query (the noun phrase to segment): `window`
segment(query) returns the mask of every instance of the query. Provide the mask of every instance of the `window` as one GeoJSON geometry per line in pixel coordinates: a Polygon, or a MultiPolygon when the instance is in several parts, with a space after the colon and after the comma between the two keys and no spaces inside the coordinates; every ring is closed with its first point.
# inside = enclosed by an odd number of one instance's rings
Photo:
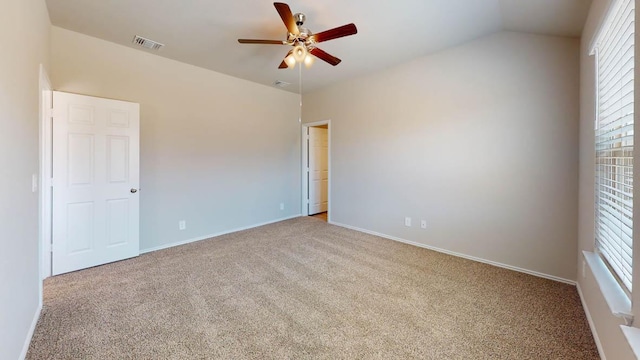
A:
{"type": "Polygon", "coordinates": [[[635,0],[618,0],[613,5],[596,39],[593,53],[596,57],[597,116],[595,125],[596,175],[596,198],[595,228],[596,250],[629,293],[632,289],[633,180],[634,112],[634,34],[635,0]]]}

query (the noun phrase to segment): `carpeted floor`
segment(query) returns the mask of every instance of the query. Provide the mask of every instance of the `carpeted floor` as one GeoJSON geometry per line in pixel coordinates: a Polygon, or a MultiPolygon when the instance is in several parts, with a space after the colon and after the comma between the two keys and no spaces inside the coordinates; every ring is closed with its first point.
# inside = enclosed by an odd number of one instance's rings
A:
{"type": "Polygon", "coordinates": [[[445,359],[598,359],[598,354],[575,287],[403,244],[331,225],[311,217],[303,217],[147,254],[137,258],[46,279],[44,308],[36,329],[27,359],[380,359],[404,358],[445,359]]]}

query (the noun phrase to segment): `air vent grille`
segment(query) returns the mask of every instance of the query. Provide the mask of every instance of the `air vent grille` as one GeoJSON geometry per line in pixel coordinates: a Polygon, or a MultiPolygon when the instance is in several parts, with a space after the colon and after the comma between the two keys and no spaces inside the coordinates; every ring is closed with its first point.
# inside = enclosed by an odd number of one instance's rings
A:
{"type": "Polygon", "coordinates": [[[276,80],[273,84],[274,86],[283,88],[288,86],[291,85],[290,83],[279,80],[276,80]]]}
{"type": "Polygon", "coordinates": [[[133,43],[147,49],[154,50],[158,50],[161,48],[165,45],[152,40],[136,35],[133,39],[133,43]]]}

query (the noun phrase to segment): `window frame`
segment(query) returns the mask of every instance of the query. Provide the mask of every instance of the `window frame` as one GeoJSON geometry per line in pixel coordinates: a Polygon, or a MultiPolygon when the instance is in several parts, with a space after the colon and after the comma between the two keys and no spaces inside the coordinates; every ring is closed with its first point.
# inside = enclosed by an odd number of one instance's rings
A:
{"type": "MultiPolygon", "coordinates": [[[[617,12],[624,12],[630,4],[633,4],[634,19],[631,20],[635,27],[635,0],[613,0],[603,18],[591,44],[589,55],[594,56],[595,62],[594,75],[595,95],[594,137],[593,141],[595,153],[594,158],[594,243],[594,250],[612,276],[628,298],[632,299],[633,289],[633,283],[637,281],[633,264],[639,259],[636,255],[637,249],[633,227],[638,215],[633,209],[638,209],[635,205],[635,189],[631,188],[631,210],[632,214],[631,221],[631,270],[628,274],[624,270],[624,264],[619,266],[623,274],[619,273],[602,252],[597,240],[600,203],[601,199],[600,192],[600,185],[602,180],[598,166],[598,136],[597,132],[600,126],[601,115],[600,111],[601,99],[600,79],[601,75],[600,62],[600,52],[602,40],[617,18],[617,12]],[[629,287],[621,277],[625,275],[629,276],[629,287]]],[[[635,28],[632,31],[634,52],[632,56],[633,69],[631,74],[632,80],[633,131],[633,145],[631,167],[632,186],[637,175],[635,170],[638,156],[635,156],[635,131],[636,124],[635,103],[636,97],[635,86],[636,78],[635,74],[637,70],[635,66],[635,28]]],[[[614,38],[613,43],[618,39],[625,41],[627,32],[621,32],[619,37],[614,38]]],[[[617,245],[622,247],[624,241],[620,236],[617,245]]],[[[621,52],[619,59],[624,59],[625,52],[621,52]]],[[[613,177],[603,179],[612,181],[613,177]]],[[[619,65],[622,69],[625,62],[619,65]]],[[[620,100],[625,97],[621,93],[620,100]]],[[[620,28],[626,29],[625,25],[620,28]]],[[[621,45],[620,49],[625,49],[621,45]]]]}

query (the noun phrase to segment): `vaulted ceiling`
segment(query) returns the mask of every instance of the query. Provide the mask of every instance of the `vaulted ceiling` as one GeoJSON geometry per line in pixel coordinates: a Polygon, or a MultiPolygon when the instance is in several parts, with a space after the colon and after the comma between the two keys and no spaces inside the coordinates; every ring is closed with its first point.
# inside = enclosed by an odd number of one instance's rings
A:
{"type": "MultiPolygon", "coordinates": [[[[305,26],[315,33],[352,22],[357,25],[358,34],[319,44],[322,49],[342,59],[342,63],[334,67],[319,60],[309,69],[303,68],[304,92],[311,91],[335,82],[372,72],[503,30],[559,36],[579,37],[587,15],[591,0],[351,0],[319,0],[313,1],[286,0],[294,13],[301,12],[307,16],[305,26]]],[[[237,42],[237,38],[252,38],[282,40],[286,39],[286,30],[271,1],[240,0],[46,0],[53,25],[145,51],[131,43],[135,34],[166,44],[164,48],[154,53],[158,55],[269,86],[278,80],[293,83],[284,90],[298,92],[298,69],[276,69],[290,47],[275,45],[244,45],[237,42]]]]}

